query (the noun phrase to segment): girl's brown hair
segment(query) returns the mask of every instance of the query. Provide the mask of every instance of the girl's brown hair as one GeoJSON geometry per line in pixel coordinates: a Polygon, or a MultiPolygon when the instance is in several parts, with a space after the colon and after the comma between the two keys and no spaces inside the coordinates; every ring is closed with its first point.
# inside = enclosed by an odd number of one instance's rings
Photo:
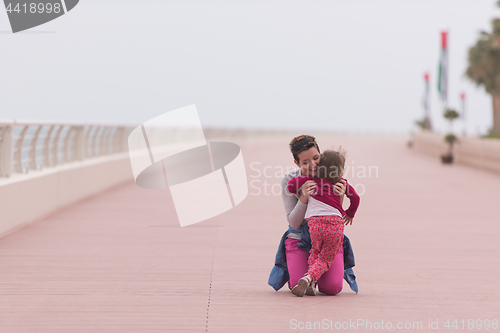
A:
{"type": "Polygon", "coordinates": [[[301,163],[299,159],[298,154],[303,151],[306,151],[311,148],[315,146],[318,151],[318,153],[320,153],[320,149],[318,145],[315,140],[315,137],[308,135],[302,135],[295,137],[289,144],[289,146],[292,154],[294,158],[297,163],[301,163]]]}
{"type": "Polygon", "coordinates": [[[321,158],[318,167],[317,177],[323,179],[327,180],[333,184],[337,183],[341,179],[341,175],[343,174],[345,163],[345,151],[339,149],[338,151],[330,150],[326,150],[321,154],[321,158]]]}

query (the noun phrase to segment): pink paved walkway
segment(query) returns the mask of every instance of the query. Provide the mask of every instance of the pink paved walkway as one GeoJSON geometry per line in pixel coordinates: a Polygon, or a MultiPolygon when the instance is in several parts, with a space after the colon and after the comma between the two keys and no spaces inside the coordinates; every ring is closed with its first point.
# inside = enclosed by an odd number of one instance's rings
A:
{"type": "Polygon", "coordinates": [[[351,239],[356,259],[355,271],[360,290],[356,296],[344,282],[344,289],[339,295],[296,298],[285,288],[276,293],[267,283],[280,237],[287,227],[280,196],[256,194],[255,186],[264,191],[264,181],[278,189],[279,178],[251,178],[258,174],[251,166],[262,171],[266,165],[273,166],[267,173],[273,174],[292,163],[287,148],[288,137],[268,144],[241,142],[249,180],[257,179],[245,201],[231,211],[191,227],[180,228],[168,191],[140,189],[130,182],[77,204],[0,240],[0,332],[278,332],[301,331],[295,324],[326,320],[336,322],[371,321],[373,330],[361,325],[357,331],[374,331],[376,324],[391,322],[394,330],[398,322],[421,322],[424,328],[404,331],[427,331],[429,321],[438,321],[439,331],[449,331],[443,327],[447,319],[478,319],[500,319],[500,260],[499,176],[458,166],[445,167],[435,160],[408,149],[403,138],[355,138],[331,139],[318,137],[323,150],[334,144],[340,144],[348,150],[348,165],[356,167],[354,177],[350,168],[346,176],[352,184],[361,184],[365,188],[357,218],[344,230],[351,239]],[[371,178],[360,178],[361,167],[378,167],[378,178],[373,168],[371,178]]]}

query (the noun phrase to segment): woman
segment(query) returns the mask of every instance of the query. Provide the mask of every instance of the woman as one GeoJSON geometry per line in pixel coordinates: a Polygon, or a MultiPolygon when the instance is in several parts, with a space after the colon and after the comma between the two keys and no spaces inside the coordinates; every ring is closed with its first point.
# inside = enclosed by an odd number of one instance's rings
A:
{"type": "MultiPolygon", "coordinates": [[[[314,181],[307,181],[302,187],[300,196],[288,192],[287,185],[292,178],[308,174],[315,177],[320,157],[320,149],[313,136],[302,135],[293,139],[290,143],[290,149],[294,158],[294,162],[298,168],[287,173],[282,177],[281,184],[283,202],[289,226],[281,240],[276,257],[275,263],[268,282],[275,290],[279,290],[287,281],[290,289],[297,285],[298,281],[308,270],[307,262],[311,245],[307,222],[304,218],[306,212],[309,195],[315,192],[316,186],[314,181]]],[[[338,253],[328,271],[322,275],[317,284],[319,291],[329,295],[337,295],[342,289],[342,279],[345,279],[357,294],[357,287],[352,268],[354,264],[354,259],[348,238],[344,236],[343,246],[338,253]]],[[[335,191],[342,199],[345,192],[346,181],[342,180],[334,185],[335,191]]],[[[308,288],[306,295],[316,295],[315,288],[308,288]]]]}

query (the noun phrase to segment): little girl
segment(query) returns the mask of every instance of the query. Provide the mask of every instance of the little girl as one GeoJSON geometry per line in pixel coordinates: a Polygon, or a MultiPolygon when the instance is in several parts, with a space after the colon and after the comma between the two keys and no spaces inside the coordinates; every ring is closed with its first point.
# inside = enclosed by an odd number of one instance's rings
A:
{"type": "Polygon", "coordinates": [[[305,219],[309,219],[308,223],[311,240],[311,248],[308,260],[309,269],[292,290],[295,295],[302,297],[304,293],[315,296],[314,285],[317,281],[330,267],[343,242],[343,236],[344,224],[351,224],[360,201],[359,195],[355,191],[342,176],[345,163],[345,153],[341,151],[326,150],[321,155],[316,178],[308,175],[291,179],[287,186],[289,192],[298,194],[303,184],[309,180],[314,180],[317,186],[315,194],[310,194],[305,219]],[[335,194],[333,184],[337,183],[342,177],[346,182],[346,194],[350,200],[350,206],[347,212],[343,210],[339,196],[335,194]]]}

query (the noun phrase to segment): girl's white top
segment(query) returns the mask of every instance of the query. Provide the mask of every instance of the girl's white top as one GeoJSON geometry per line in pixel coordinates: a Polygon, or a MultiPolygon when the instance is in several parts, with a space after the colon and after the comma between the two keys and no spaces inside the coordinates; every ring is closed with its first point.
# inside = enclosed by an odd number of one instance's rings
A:
{"type": "Polygon", "coordinates": [[[310,217],[315,216],[327,216],[336,215],[342,217],[342,216],[339,210],[310,196],[309,195],[307,209],[305,214],[305,218],[307,221],[310,217]]]}

